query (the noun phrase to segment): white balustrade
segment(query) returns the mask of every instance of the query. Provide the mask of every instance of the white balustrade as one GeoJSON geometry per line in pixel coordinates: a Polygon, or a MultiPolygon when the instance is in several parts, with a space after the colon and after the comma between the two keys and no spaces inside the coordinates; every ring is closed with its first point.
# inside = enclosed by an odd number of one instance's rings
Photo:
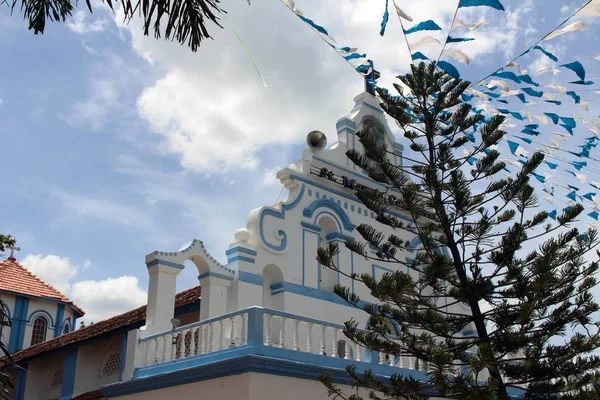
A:
{"type": "Polygon", "coordinates": [[[323,356],[347,360],[347,362],[369,362],[388,367],[418,370],[428,372],[428,364],[411,356],[398,356],[370,351],[340,334],[343,329],[341,325],[267,309],[247,309],[218,318],[202,321],[141,339],[137,347],[140,352],[139,363],[136,367],[144,367],[193,357],[250,344],[263,345],[279,350],[302,351],[323,356]],[[262,319],[262,333],[256,331],[257,315],[262,319]],[[249,332],[253,332],[252,342],[249,341],[249,332]],[[254,325],[248,326],[252,320],[254,325]],[[249,314],[252,310],[256,314],[249,314]]]}
{"type": "Polygon", "coordinates": [[[220,350],[246,345],[248,341],[248,309],[219,320],[203,321],[178,328],[174,330],[161,333],[140,339],[138,348],[143,356],[139,359],[142,365],[135,365],[141,367],[155,365],[176,360],[181,360],[196,356],[210,353],[220,350]]]}

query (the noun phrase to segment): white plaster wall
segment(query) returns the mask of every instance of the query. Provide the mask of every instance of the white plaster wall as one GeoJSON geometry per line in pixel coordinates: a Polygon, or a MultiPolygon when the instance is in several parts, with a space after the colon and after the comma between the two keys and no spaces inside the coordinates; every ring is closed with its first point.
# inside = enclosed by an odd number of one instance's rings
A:
{"type": "Polygon", "coordinates": [[[59,368],[63,367],[64,361],[64,355],[60,354],[50,358],[43,358],[29,363],[28,372],[25,395],[25,400],[35,400],[58,399],[60,396],[60,388],[53,390],[47,390],[51,379],[57,370],[59,368]]]}
{"type": "Polygon", "coordinates": [[[23,348],[30,347],[33,327],[33,322],[36,316],[39,315],[46,317],[48,325],[47,324],[46,340],[52,339],[54,336],[54,329],[56,321],[57,308],[59,303],[49,301],[41,299],[30,298],[27,318],[28,320],[26,324],[24,337],[23,348]],[[50,319],[46,313],[39,313],[39,311],[45,311],[50,315],[50,319]]]}
{"type": "Polygon", "coordinates": [[[77,358],[76,373],[73,397],[83,393],[99,389],[102,385],[113,383],[119,381],[119,373],[108,376],[101,377],[100,374],[107,356],[114,351],[120,355],[122,336],[115,336],[91,344],[86,346],[79,347],[77,358]]]}
{"type": "Polygon", "coordinates": [[[130,400],[153,400],[176,399],[190,399],[215,400],[219,399],[228,400],[250,400],[250,374],[246,374],[236,375],[189,384],[165,388],[158,390],[145,392],[119,397],[117,399],[130,400]]]}
{"type": "MultiPolygon", "coordinates": [[[[243,374],[203,381],[194,383],[124,396],[117,398],[124,400],[143,400],[188,399],[214,400],[218,399],[237,400],[304,400],[308,399],[315,400],[328,400],[327,392],[324,386],[318,381],[258,373],[245,373],[243,374]]],[[[348,394],[354,393],[350,386],[344,385],[339,386],[348,394]]],[[[368,393],[360,389],[359,394],[368,399],[368,393]]]]}
{"type": "MultiPolygon", "coordinates": [[[[6,305],[9,310],[10,314],[9,316],[12,318],[14,314],[14,310],[15,306],[16,298],[14,295],[8,294],[2,294],[0,297],[6,305]]],[[[2,329],[2,335],[1,340],[3,344],[8,345],[10,338],[11,327],[5,326],[2,329]]]]}

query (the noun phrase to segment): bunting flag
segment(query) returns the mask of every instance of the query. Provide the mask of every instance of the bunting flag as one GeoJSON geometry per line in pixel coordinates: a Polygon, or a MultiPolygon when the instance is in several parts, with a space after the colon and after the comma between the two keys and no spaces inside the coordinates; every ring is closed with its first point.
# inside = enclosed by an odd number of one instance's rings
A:
{"type": "MultiPolygon", "coordinates": [[[[592,21],[584,18],[600,16],[600,0],[593,0],[576,10],[555,29],[535,42],[523,52],[479,81],[474,81],[462,95],[463,101],[471,103],[473,112],[484,116],[487,120],[493,115],[499,113],[507,117],[502,127],[508,134],[497,146],[502,161],[506,162],[505,172],[509,175],[526,163],[531,154],[538,151],[545,154],[544,164],[533,173],[532,182],[541,188],[544,200],[554,205],[549,216],[556,219],[559,212],[579,201],[586,207],[585,217],[595,224],[600,218],[600,167],[597,147],[600,140],[600,119],[597,106],[600,102],[600,88],[596,82],[600,79],[600,54],[580,54],[586,51],[598,51],[595,45],[583,46],[575,59],[565,57],[565,42],[590,29],[592,21]]],[[[489,16],[505,10],[502,0],[459,0],[454,17],[444,37],[440,37],[443,25],[433,20],[413,21],[408,3],[406,11],[399,0],[391,0],[398,19],[391,22],[400,24],[412,61],[436,62],[438,68],[456,78],[460,78],[465,69],[476,62],[470,49],[487,34],[493,35],[498,22],[489,16]],[[428,51],[437,49],[440,55],[436,57],[428,51]],[[461,10],[477,7],[482,9],[461,10]]],[[[359,73],[364,76],[375,76],[373,65],[364,49],[338,44],[333,37],[335,33],[298,9],[293,0],[282,0],[295,14],[359,73]]],[[[381,1],[380,6],[384,6],[383,15],[373,27],[374,33],[383,36],[389,27],[389,0],[381,1]]],[[[480,123],[464,135],[469,142],[463,146],[478,146],[481,136],[479,132],[480,123]]],[[[467,151],[467,165],[475,165],[479,157],[471,157],[467,151]]]]}
{"type": "Polygon", "coordinates": [[[459,8],[470,7],[485,6],[493,8],[501,11],[505,11],[504,7],[503,6],[500,2],[499,0],[460,0],[458,6],[459,8]]]}
{"type": "Polygon", "coordinates": [[[481,26],[489,24],[490,22],[489,20],[485,19],[475,23],[467,23],[460,19],[456,19],[454,23],[454,26],[462,26],[466,27],[470,31],[475,31],[481,27],[481,26]]]}
{"type": "Polygon", "coordinates": [[[427,21],[421,22],[409,29],[404,31],[405,35],[408,35],[416,32],[425,31],[435,31],[442,30],[440,26],[436,24],[433,20],[429,20],[427,21]]]}
{"type": "Polygon", "coordinates": [[[544,38],[543,40],[550,40],[567,33],[577,31],[583,31],[587,30],[587,27],[581,21],[577,21],[569,25],[564,28],[555,30],[544,38]]]}

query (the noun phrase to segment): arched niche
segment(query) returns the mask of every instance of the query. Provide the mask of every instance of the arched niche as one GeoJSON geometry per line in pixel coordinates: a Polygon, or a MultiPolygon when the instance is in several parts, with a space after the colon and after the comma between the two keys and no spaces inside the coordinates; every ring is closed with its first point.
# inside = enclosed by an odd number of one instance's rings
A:
{"type": "Polygon", "coordinates": [[[197,279],[202,287],[201,292],[201,305],[200,318],[203,319],[225,314],[227,309],[228,288],[235,275],[235,271],[221,264],[210,255],[201,241],[195,239],[186,247],[174,252],[162,252],[156,251],[146,256],[146,263],[149,275],[148,304],[145,330],[149,334],[172,328],[171,320],[174,315],[174,307],[176,291],[177,277],[184,268],[184,263],[189,260],[194,264],[198,272],[197,279]]]}
{"type": "Polygon", "coordinates": [[[263,307],[284,311],[285,310],[284,297],[284,286],[283,288],[284,277],[280,268],[274,264],[268,264],[263,268],[262,275],[264,279],[263,284],[263,307]]]}
{"type": "MultiPolygon", "coordinates": [[[[329,244],[331,240],[331,235],[337,233],[341,233],[342,229],[340,223],[333,214],[325,212],[317,214],[316,223],[321,229],[319,233],[319,246],[326,248],[329,244]]],[[[326,291],[333,292],[334,286],[339,283],[339,272],[332,269],[326,266],[319,265],[319,289],[326,291]]],[[[338,260],[334,260],[339,268],[339,258],[338,260]]]]}

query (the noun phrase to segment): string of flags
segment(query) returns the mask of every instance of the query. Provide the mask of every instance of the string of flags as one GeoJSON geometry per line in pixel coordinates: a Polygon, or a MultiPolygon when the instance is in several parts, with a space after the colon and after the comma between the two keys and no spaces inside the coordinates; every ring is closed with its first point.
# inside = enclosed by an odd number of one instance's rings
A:
{"type": "MultiPolygon", "coordinates": [[[[504,129],[508,132],[506,139],[497,146],[507,164],[506,173],[510,174],[524,163],[533,152],[542,151],[546,155],[544,167],[532,176],[542,186],[543,198],[557,207],[549,214],[552,219],[575,202],[582,202],[592,223],[600,220],[600,164],[594,163],[600,160],[597,148],[600,137],[600,117],[590,104],[600,100],[600,89],[596,83],[600,77],[590,76],[588,70],[600,69],[600,54],[588,54],[584,57],[561,60],[552,41],[576,34],[585,34],[589,28],[585,18],[600,16],[600,0],[588,0],[555,28],[513,59],[471,86],[463,96],[463,100],[473,105],[473,111],[488,116],[499,113],[507,116],[504,129]],[[530,72],[523,65],[532,65],[531,58],[540,59],[540,68],[530,72]]],[[[507,12],[503,3],[510,0],[458,0],[454,16],[445,38],[440,36],[444,31],[440,23],[432,19],[417,21],[402,7],[401,0],[381,0],[382,16],[378,29],[379,35],[385,36],[390,20],[390,6],[399,21],[407,48],[413,62],[437,62],[437,67],[454,77],[460,78],[461,65],[470,65],[469,47],[477,39],[472,35],[483,29],[489,30],[491,17],[507,12]],[[462,9],[474,9],[481,8],[485,17],[472,20],[464,17],[475,15],[462,9]],[[442,49],[435,55],[426,51],[436,47],[442,49]]],[[[364,51],[352,46],[339,45],[326,28],[297,8],[294,0],[280,0],[363,77],[373,75],[373,64],[364,51]]],[[[471,145],[476,147],[478,138],[476,129],[466,133],[471,145]]],[[[472,165],[476,162],[474,158],[469,160],[472,165]]],[[[592,52],[594,46],[587,46],[592,52]]]]}

